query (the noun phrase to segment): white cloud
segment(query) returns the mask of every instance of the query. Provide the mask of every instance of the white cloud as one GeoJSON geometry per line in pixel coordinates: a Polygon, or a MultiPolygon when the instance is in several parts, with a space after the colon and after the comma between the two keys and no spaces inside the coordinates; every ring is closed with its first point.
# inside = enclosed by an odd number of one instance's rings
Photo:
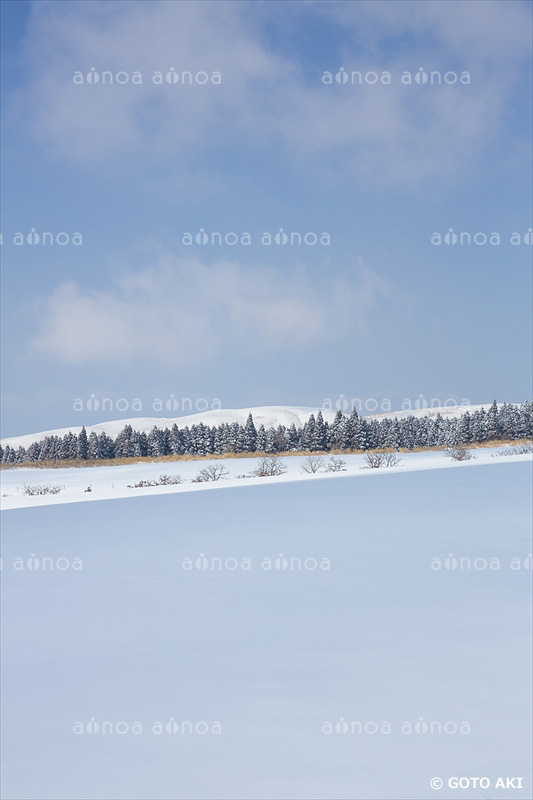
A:
{"type": "Polygon", "coordinates": [[[507,104],[521,76],[527,76],[529,13],[522,1],[456,2],[427,0],[420,2],[303,3],[291,9],[291,14],[324,15],[326,23],[341,24],[354,38],[330,69],[390,70],[396,77],[393,86],[324,86],[308,52],[306,64],[271,47],[261,26],[273,14],[280,25],[281,3],[250,7],[240,2],[128,2],[114,4],[95,2],[35,3],[25,49],[30,82],[14,96],[12,107],[20,116],[21,124],[61,155],[83,162],[140,155],[146,164],[168,162],[177,171],[218,145],[247,148],[278,147],[280,157],[309,161],[332,158],[346,170],[387,181],[412,181],[457,172],[504,134],[507,104]],[[471,72],[471,84],[439,87],[402,86],[398,78],[406,68],[414,72],[423,64],[424,68],[471,72]],[[222,72],[222,85],[156,86],[151,81],[152,72],[171,68],[222,72]],[[112,72],[141,70],[143,85],[77,86],[71,82],[74,71],[88,72],[91,67],[112,72]]]}
{"type": "Polygon", "coordinates": [[[253,84],[262,80],[268,85],[286,71],[282,60],[271,57],[244,24],[239,8],[230,3],[144,2],[103,3],[96,0],[88,3],[36,3],[25,44],[25,58],[32,75],[32,82],[16,96],[16,107],[26,121],[33,118],[39,141],[45,140],[63,154],[84,160],[118,156],[144,149],[150,156],[176,154],[217,134],[217,126],[247,126],[261,115],[261,101],[253,92],[253,84]],[[153,84],[154,71],[166,74],[171,68],[178,72],[221,72],[221,84],[153,84]],[[78,70],[87,76],[93,67],[100,76],[104,70],[111,72],[115,79],[118,72],[126,72],[131,79],[125,84],[74,85],[73,76],[78,70]],[[133,74],[136,70],[142,74],[142,84],[132,84],[133,74]]]}
{"type": "Polygon", "coordinates": [[[221,352],[250,353],[301,349],[322,341],[337,338],[354,326],[364,330],[368,313],[389,290],[385,281],[369,268],[360,263],[353,282],[335,283],[328,289],[310,285],[302,272],[287,276],[277,271],[253,269],[240,263],[222,261],[209,266],[196,258],[177,259],[164,256],[156,267],[125,274],[114,289],[95,291],[70,283],[60,285],[40,305],[40,332],[33,342],[34,349],[50,353],[68,363],[113,362],[149,359],[168,365],[180,365],[205,360],[221,352]]]}

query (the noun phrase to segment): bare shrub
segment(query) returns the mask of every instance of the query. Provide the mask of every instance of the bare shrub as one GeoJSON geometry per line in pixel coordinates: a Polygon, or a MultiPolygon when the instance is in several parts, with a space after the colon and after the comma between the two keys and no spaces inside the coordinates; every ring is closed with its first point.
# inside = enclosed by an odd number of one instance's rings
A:
{"type": "Polygon", "coordinates": [[[369,453],[365,455],[365,466],[361,467],[361,469],[372,469],[393,467],[398,465],[401,461],[401,458],[394,453],[377,452],[379,453],[369,453]]]}
{"type": "Polygon", "coordinates": [[[460,462],[470,460],[475,458],[469,450],[465,447],[461,445],[457,445],[446,449],[445,453],[453,460],[460,462]]]}
{"type": "Polygon", "coordinates": [[[192,481],[194,483],[217,481],[221,479],[226,479],[229,474],[229,470],[222,464],[216,463],[218,464],[212,464],[201,470],[198,474],[192,481]]]}
{"type": "Polygon", "coordinates": [[[250,472],[250,477],[257,477],[278,476],[285,473],[287,470],[284,462],[277,454],[272,456],[264,457],[259,460],[255,469],[250,472]]]}
{"type": "Polygon", "coordinates": [[[183,482],[182,478],[178,475],[172,476],[164,474],[159,477],[158,485],[177,485],[183,482]]]}
{"type": "Polygon", "coordinates": [[[132,485],[128,485],[127,488],[137,488],[154,487],[164,485],[172,485],[181,484],[183,481],[180,476],[161,475],[158,480],[150,479],[152,480],[142,480],[132,485]]]}
{"type": "Polygon", "coordinates": [[[25,485],[23,491],[23,495],[33,496],[38,495],[53,495],[57,494],[65,488],[61,486],[41,485],[25,485]]]}
{"type": "Polygon", "coordinates": [[[394,453],[385,453],[384,466],[387,467],[392,467],[396,466],[401,463],[401,458],[394,453]]]}
{"type": "Polygon", "coordinates": [[[497,452],[492,454],[493,457],[527,454],[533,453],[533,443],[523,443],[525,444],[516,445],[497,452]]]}
{"type": "Polygon", "coordinates": [[[326,467],[326,472],[333,472],[346,471],[346,462],[342,459],[332,456],[329,461],[326,467]]]}
{"type": "Polygon", "coordinates": [[[318,472],[324,468],[324,461],[323,457],[319,456],[309,455],[305,460],[300,467],[301,471],[308,474],[314,474],[318,472]]]}

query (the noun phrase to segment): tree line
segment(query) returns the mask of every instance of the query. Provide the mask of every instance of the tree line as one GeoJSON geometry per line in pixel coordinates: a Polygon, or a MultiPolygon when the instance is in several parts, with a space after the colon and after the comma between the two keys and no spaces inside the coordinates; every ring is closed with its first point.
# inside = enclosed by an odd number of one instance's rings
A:
{"type": "Polygon", "coordinates": [[[201,456],[246,453],[316,452],[341,451],[365,451],[380,448],[393,450],[475,444],[489,441],[526,439],[533,437],[533,401],[527,401],[520,405],[506,404],[498,406],[495,400],[488,410],[466,411],[458,417],[428,416],[370,420],[359,415],[355,408],[349,416],[338,411],[332,423],[325,422],[321,411],[311,415],[302,427],[280,425],[266,429],[262,424],[257,430],[251,412],[244,426],[237,422],[211,426],[201,423],[181,428],[175,425],[161,429],[156,426],[149,433],[136,431],[128,423],[114,440],[104,432],[87,434],[84,426],[78,435],[70,432],[63,436],[51,435],[26,447],[0,446],[0,462],[5,464],[47,461],[118,459],[136,457],[156,457],[170,455],[196,455],[201,456]]]}

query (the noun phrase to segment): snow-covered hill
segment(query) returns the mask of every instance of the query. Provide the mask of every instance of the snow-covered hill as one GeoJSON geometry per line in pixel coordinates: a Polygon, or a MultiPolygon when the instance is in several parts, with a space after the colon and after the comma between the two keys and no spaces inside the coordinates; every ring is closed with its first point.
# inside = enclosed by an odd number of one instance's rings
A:
{"type": "MultiPolygon", "coordinates": [[[[251,412],[257,429],[262,423],[265,428],[283,426],[289,427],[293,424],[300,428],[308,419],[310,415],[321,411],[325,421],[332,422],[338,411],[312,407],[263,406],[254,408],[210,410],[190,415],[172,418],[140,417],[116,420],[85,426],[88,434],[104,432],[114,439],[127,423],[140,432],[149,432],[156,426],[160,428],[171,427],[176,424],[181,428],[201,423],[210,426],[237,422],[243,425],[251,412]]],[[[435,416],[439,413],[444,417],[456,417],[467,411],[471,413],[482,408],[489,409],[490,403],[482,405],[477,405],[445,407],[386,412],[364,415],[368,419],[398,418],[428,416],[435,416]]],[[[1,440],[2,447],[8,445],[14,448],[21,446],[25,447],[48,436],[63,436],[70,431],[76,435],[81,431],[82,425],[10,437],[1,440]]]]}

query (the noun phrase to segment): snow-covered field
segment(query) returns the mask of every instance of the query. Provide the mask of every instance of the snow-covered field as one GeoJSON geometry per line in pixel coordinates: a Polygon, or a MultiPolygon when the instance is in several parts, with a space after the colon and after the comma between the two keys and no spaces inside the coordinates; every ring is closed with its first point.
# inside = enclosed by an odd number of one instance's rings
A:
{"type": "MultiPolygon", "coordinates": [[[[530,713],[531,465],[527,456],[491,458],[490,451],[476,450],[477,460],[455,465],[439,453],[410,454],[393,470],[360,470],[361,456],[347,457],[348,472],[326,477],[302,475],[298,458],[288,458],[289,474],[279,478],[127,490],[130,481],[176,471],[189,479],[206,461],[64,470],[10,470],[3,473],[5,504],[22,504],[16,488],[25,482],[66,484],[66,491],[54,498],[24,498],[25,506],[2,514],[2,798],[8,799],[147,798],[368,798],[530,798],[530,713]],[[487,777],[490,788],[451,789],[449,778],[487,777]],[[497,779],[520,778],[522,788],[502,789],[497,779]],[[429,782],[441,778],[445,786],[436,792],[429,782]]],[[[247,471],[255,459],[226,460],[233,475],[247,471]]]]}
{"type": "MultiPolygon", "coordinates": [[[[241,488],[274,483],[310,480],[334,480],[347,475],[363,478],[392,472],[448,468],[463,469],[484,464],[495,465],[503,461],[531,461],[531,454],[497,457],[497,453],[510,448],[504,447],[472,449],[473,459],[465,462],[453,462],[444,451],[427,451],[399,454],[400,462],[397,466],[383,470],[367,469],[364,455],[339,455],[346,463],[346,472],[328,473],[323,469],[317,474],[306,474],[302,468],[308,458],[304,456],[287,456],[282,459],[287,471],[282,476],[270,477],[238,478],[253,470],[258,462],[257,457],[242,458],[189,460],[169,462],[142,462],[126,465],[55,469],[17,468],[0,471],[1,505],[3,510],[76,502],[96,501],[104,499],[203,491],[228,488],[237,486],[241,488]],[[200,470],[211,464],[223,464],[229,472],[228,477],[213,483],[192,483],[200,470]],[[135,488],[128,487],[143,480],[158,480],[162,474],[182,477],[183,484],[135,488]],[[23,494],[25,486],[45,485],[65,487],[58,494],[29,496],[23,494]],[[85,491],[90,486],[91,492],[85,491]]],[[[328,466],[330,456],[323,456],[323,467],[328,466]]]]}

